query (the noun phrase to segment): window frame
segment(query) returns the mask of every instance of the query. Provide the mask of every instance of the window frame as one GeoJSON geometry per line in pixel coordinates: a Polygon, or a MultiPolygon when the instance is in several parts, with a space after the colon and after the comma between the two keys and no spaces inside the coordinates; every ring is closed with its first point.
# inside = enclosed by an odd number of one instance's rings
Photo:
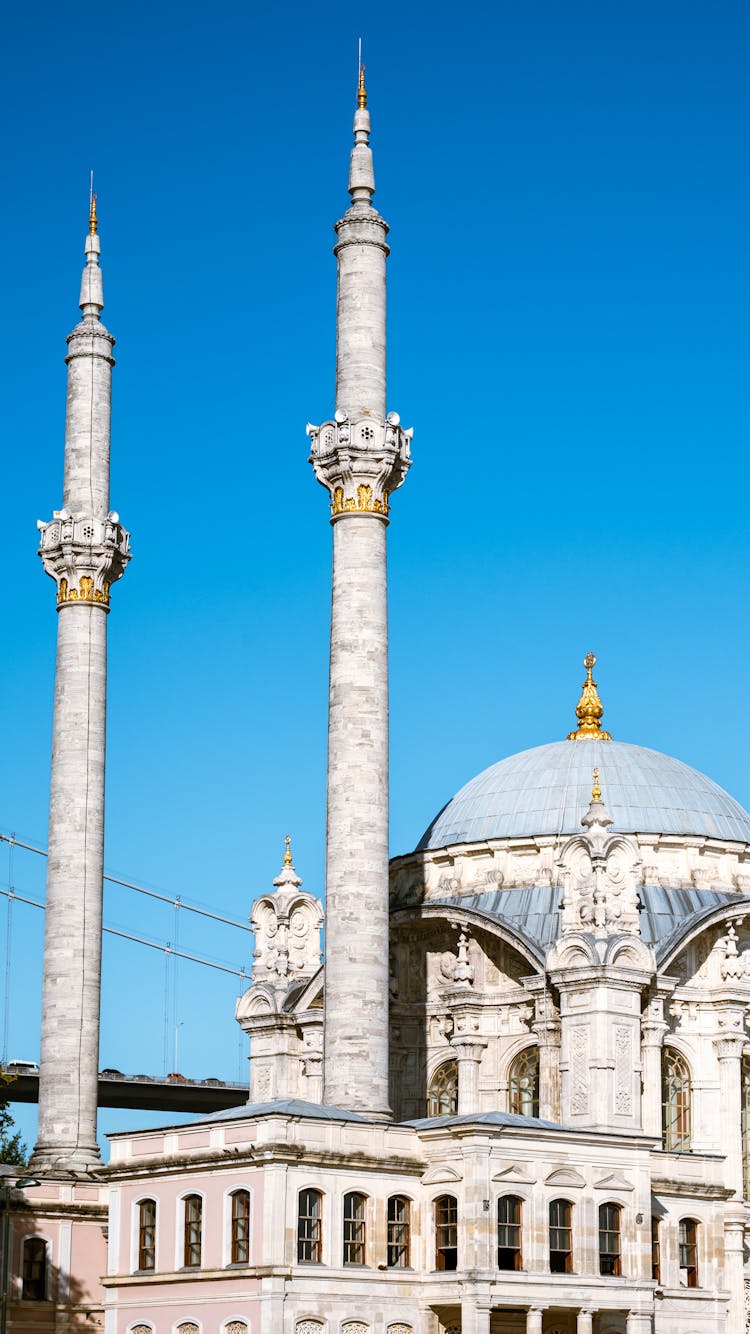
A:
{"type": "Polygon", "coordinates": [[[433,1200],[433,1220],[435,1255],[435,1269],[439,1272],[454,1272],[458,1270],[458,1198],[454,1195],[445,1192],[433,1200]],[[454,1263],[448,1263],[449,1256],[454,1259],[454,1263]],[[441,1209],[445,1215],[441,1218],[441,1209]]]}
{"type": "Polygon", "coordinates": [[[367,1222],[368,1196],[362,1191],[354,1190],[344,1193],[342,1204],[342,1264],[346,1267],[365,1267],[367,1262],[367,1222]]]}
{"type": "Polygon", "coordinates": [[[201,1193],[191,1191],[181,1197],[182,1219],[181,1239],[182,1261],[180,1268],[194,1271],[202,1268],[203,1260],[204,1198],[201,1193]],[[198,1241],[189,1238],[189,1229],[197,1223],[198,1227],[198,1241]],[[189,1218],[189,1209],[196,1201],[198,1205],[197,1218],[189,1218]],[[197,1247],[198,1258],[196,1263],[188,1258],[189,1251],[197,1247]]]}
{"type": "Polygon", "coordinates": [[[573,1203],[569,1200],[562,1197],[556,1197],[548,1203],[548,1257],[550,1273],[560,1273],[569,1274],[575,1272],[573,1262],[573,1203]],[[553,1221],[553,1208],[564,1206],[566,1222],[553,1221]],[[563,1233],[567,1233],[568,1245],[567,1249],[552,1245],[553,1233],[556,1239],[560,1239],[563,1233]],[[553,1265],[552,1254],[564,1257],[561,1266],[553,1265]]]}
{"type": "Polygon", "coordinates": [[[539,1046],[533,1043],[527,1045],[517,1052],[510,1062],[507,1069],[508,1101],[508,1109],[511,1114],[527,1116],[539,1117],[539,1096],[540,1082],[539,1059],[539,1046]],[[524,1089],[521,1082],[531,1079],[530,1088],[524,1089]],[[533,1073],[528,1073],[533,1063],[533,1073]]]}
{"type": "Polygon", "coordinates": [[[678,1220],[678,1269],[680,1277],[679,1286],[689,1288],[698,1288],[700,1284],[698,1245],[699,1247],[699,1221],[691,1216],[678,1220]],[[686,1282],[681,1281],[683,1272],[686,1276],[686,1282]],[[687,1229],[691,1230],[688,1238],[687,1229]]]}
{"type": "Polygon", "coordinates": [[[251,1248],[251,1234],[252,1194],[248,1187],[241,1184],[231,1189],[227,1194],[227,1223],[228,1227],[227,1244],[228,1253],[226,1263],[232,1266],[245,1267],[250,1264],[251,1248]],[[244,1197],[247,1206],[246,1213],[242,1218],[235,1214],[235,1203],[240,1197],[244,1197]],[[246,1259],[237,1258],[236,1251],[243,1240],[246,1248],[246,1259]],[[244,1238],[236,1236],[238,1229],[236,1225],[244,1220],[246,1227],[246,1233],[244,1238]]]}
{"type": "Polygon", "coordinates": [[[429,1082],[427,1094],[427,1117],[433,1117],[453,1115],[457,1114],[458,1102],[458,1061],[454,1056],[440,1062],[434,1070],[429,1082]]]}
{"type": "Polygon", "coordinates": [[[411,1198],[401,1193],[397,1193],[388,1197],[386,1211],[387,1230],[386,1245],[386,1269],[411,1269],[411,1226],[412,1204],[411,1198]],[[403,1204],[405,1208],[405,1219],[391,1218],[392,1211],[391,1206],[396,1203],[403,1204]],[[397,1235],[396,1229],[401,1229],[401,1236],[397,1235]],[[391,1258],[397,1253],[397,1258],[391,1258]]]}
{"type": "Polygon", "coordinates": [[[156,1271],[158,1206],[158,1202],[154,1196],[144,1196],[135,1201],[135,1261],[134,1268],[136,1272],[150,1273],[156,1271]],[[143,1221],[144,1207],[149,1205],[153,1207],[153,1221],[149,1224],[143,1221]],[[152,1261],[151,1265],[141,1263],[147,1249],[152,1253],[152,1261]],[[150,1247],[144,1242],[144,1235],[150,1227],[152,1235],[152,1239],[150,1247]]]}
{"type": "Polygon", "coordinates": [[[623,1210],[621,1205],[615,1201],[605,1201],[598,1206],[598,1243],[599,1275],[607,1277],[622,1277],[622,1220],[623,1210]]]}
{"type": "Polygon", "coordinates": [[[693,1095],[692,1072],[688,1060],[677,1047],[670,1044],[663,1046],[661,1063],[662,1141],[663,1149],[670,1152],[692,1152],[692,1107],[693,1095]],[[677,1077],[674,1072],[676,1066],[682,1066],[682,1073],[677,1077]]]}
{"type": "Polygon", "coordinates": [[[651,1214],[651,1262],[652,1280],[661,1285],[661,1220],[659,1216],[651,1214]]]}
{"type": "Polygon", "coordinates": [[[523,1270],[523,1211],[524,1201],[523,1197],[511,1193],[498,1196],[496,1204],[496,1237],[497,1251],[496,1262],[498,1270],[506,1272],[518,1272],[523,1270]],[[512,1205],[515,1218],[500,1218],[502,1206],[512,1205]],[[501,1263],[501,1252],[507,1252],[513,1263],[501,1263]],[[515,1235],[515,1245],[509,1244],[512,1235],[515,1235]],[[501,1229],[505,1229],[503,1235],[505,1244],[501,1243],[501,1229]]]}
{"type": "Polygon", "coordinates": [[[297,1194],[296,1213],[296,1264],[321,1264],[323,1260],[323,1192],[315,1186],[308,1186],[300,1189],[297,1194]],[[313,1212],[302,1214],[302,1197],[311,1197],[317,1206],[317,1213],[313,1212]],[[308,1246],[316,1253],[304,1258],[300,1252],[304,1246],[308,1246]],[[312,1225],[304,1230],[310,1235],[302,1235],[302,1223],[312,1225]]]}
{"type": "MultiPolygon", "coordinates": [[[[50,1270],[51,1240],[38,1232],[25,1235],[21,1240],[21,1263],[20,1267],[21,1287],[21,1301],[38,1302],[50,1302],[50,1270]],[[44,1255],[41,1264],[41,1280],[38,1275],[34,1280],[26,1278],[26,1252],[30,1243],[41,1243],[44,1247],[44,1255]],[[26,1291],[28,1283],[41,1281],[41,1295],[31,1294],[26,1291]]],[[[38,1259],[35,1264],[39,1264],[38,1259]]]]}

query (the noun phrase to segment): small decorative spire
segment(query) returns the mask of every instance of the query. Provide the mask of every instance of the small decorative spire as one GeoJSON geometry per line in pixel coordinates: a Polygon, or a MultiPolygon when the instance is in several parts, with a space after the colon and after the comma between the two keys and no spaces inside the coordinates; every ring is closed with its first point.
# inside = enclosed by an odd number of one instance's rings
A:
{"type": "Polygon", "coordinates": [[[285,852],[283,860],[283,866],[292,866],[291,840],[291,836],[287,835],[285,838],[285,852]]]}
{"type": "Polygon", "coordinates": [[[590,651],[583,660],[588,675],[583,684],[582,693],[576,708],[576,715],[579,721],[578,728],[568,734],[567,740],[611,740],[611,734],[600,727],[603,711],[603,706],[598,694],[597,683],[593,678],[593,668],[596,662],[596,655],[590,651]]]}
{"type": "Polygon", "coordinates": [[[357,101],[358,109],[367,109],[367,96],[365,82],[365,66],[360,62],[359,72],[358,91],[358,99],[357,101]]]}
{"type": "Polygon", "coordinates": [[[89,225],[89,232],[92,236],[97,234],[98,230],[97,207],[97,196],[94,192],[93,187],[94,174],[92,170],[90,178],[90,202],[89,225]]]}
{"type": "Polygon", "coordinates": [[[599,783],[599,769],[595,767],[593,770],[593,776],[592,799],[595,802],[600,802],[602,797],[602,792],[599,783]]]}

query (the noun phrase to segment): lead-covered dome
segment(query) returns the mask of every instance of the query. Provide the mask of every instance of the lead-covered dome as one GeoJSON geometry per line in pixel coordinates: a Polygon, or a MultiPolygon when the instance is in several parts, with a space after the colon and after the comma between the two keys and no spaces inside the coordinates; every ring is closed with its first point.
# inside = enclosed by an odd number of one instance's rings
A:
{"type": "Polygon", "coordinates": [[[418,851],[492,839],[581,833],[580,819],[591,801],[592,769],[597,766],[605,803],[617,832],[695,836],[750,843],[750,814],[713,780],[681,761],[648,748],[614,740],[584,739],[553,742],[515,754],[489,767],[465,785],[439,812],[418,844],[418,851]]]}

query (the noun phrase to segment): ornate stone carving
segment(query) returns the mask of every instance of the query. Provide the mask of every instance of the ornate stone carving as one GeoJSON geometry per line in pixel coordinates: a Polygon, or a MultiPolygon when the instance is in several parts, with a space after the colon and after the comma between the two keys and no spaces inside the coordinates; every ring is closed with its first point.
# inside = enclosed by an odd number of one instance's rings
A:
{"type": "Polygon", "coordinates": [[[455,984],[469,987],[474,979],[474,968],[469,961],[468,938],[463,930],[461,931],[457,948],[457,957],[452,972],[452,979],[455,984]]]}
{"type": "Polygon", "coordinates": [[[147,1324],[137,1324],[131,1327],[130,1334],[153,1334],[152,1327],[147,1324]]]}
{"type": "Polygon", "coordinates": [[[615,1110],[616,1114],[632,1115],[632,1083],[633,1067],[632,1032],[630,1028],[623,1025],[615,1025],[615,1110]]]}
{"type": "Polygon", "coordinates": [[[302,883],[292,864],[288,842],[281,873],[274,879],[275,892],[262,897],[253,904],[250,920],[255,932],[253,983],[268,982],[275,986],[286,986],[289,980],[313,975],[320,965],[320,930],[323,918],[320,902],[312,895],[300,890],[302,883]]]}
{"type": "Polygon", "coordinates": [[[387,1334],[413,1334],[413,1329],[412,1325],[401,1322],[392,1323],[387,1326],[387,1334]]]}
{"type": "Polygon", "coordinates": [[[189,1321],[184,1321],[177,1326],[178,1334],[199,1334],[199,1327],[195,1322],[189,1321]]]}
{"type": "Polygon", "coordinates": [[[295,1328],[295,1334],[324,1334],[325,1327],[323,1322],[315,1319],[306,1319],[297,1321],[295,1328]]]}
{"type": "Polygon", "coordinates": [[[570,1103],[571,1113],[575,1115],[584,1115],[588,1113],[589,1107],[589,1033],[588,1026],[578,1025],[573,1030],[571,1036],[571,1055],[570,1070],[571,1088],[570,1103]]]}
{"type": "Polygon", "coordinates": [[[637,889],[640,865],[637,843],[633,838],[609,834],[608,829],[613,823],[602,801],[597,770],[589,809],[580,821],[586,833],[569,839],[561,851],[559,866],[564,887],[563,904],[563,934],[584,930],[598,937],[605,937],[614,934],[640,934],[637,889]]]}
{"type": "Polygon", "coordinates": [[[358,1321],[347,1321],[342,1326],[342,1334],[369,1334],[370,1326],[364,1322],[358,1321]]]}
{"type": "Polygon", "coordinates": [[[38,522],[40,537],[39,553],[45,570],[56,582],[58,591],[58,607],[79,602],[100,605],[108,611],[111,585],[121,577],[130,558],[128,534],[114,513],[104,519],[81,515],[74,516],[61,509],[49,523],[38,522]]]}
{"type": "Polygon", "coordinates": [[[719,942],[719,948],[723,953],[724,957],[720,967],[721,976],[724,981],[736,981],[746,983],[750,982],[750,951],[746,949],[740,951],[737,934],[733,923],[730,923],[725,936],[719,942]]]}
{"type": "Polygon", "coordinates": [[[390,495],[403,483],[410,464],[410,443],[413,431],[401,429],[398,414],[392,412],[385,420],[369,417],[352,420],[339,413],[336,420],[316,426],[308,423],[307,432],[311,440],[310,460],[317,479],[328,490],[331,497],[331,513],[334,520],[350,513],[367,513],[387,518],[390,495]]]}
{"type": "Polygon", "coordinates": [[[245,1321],[235,1320],[227,1323],[224,1328],[226,1334],[248,1334],[248,1326],[245,1321]]]}

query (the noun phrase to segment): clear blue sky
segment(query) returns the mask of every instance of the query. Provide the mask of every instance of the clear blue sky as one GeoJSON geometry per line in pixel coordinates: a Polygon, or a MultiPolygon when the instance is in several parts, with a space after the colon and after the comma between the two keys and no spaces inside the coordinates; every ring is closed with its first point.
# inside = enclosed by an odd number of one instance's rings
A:
{"type": "MultiPolygon", "coordinates": [[[[591,646],[613,736],[665,750],[699,767],[750,806],[747,463],[749,426],[748,6],[741,3],[585,3],[242,5],[141,3],[87,10],[44,3],[7,9],[2,59],[4,316],[0,326],[5,442],[0,531],[6,607],[0,685],[4,721],[0,829],[45,844],[55,628],[54,590],[35,556],[36,522],[61,504],[66,336],[76,319],[90,167],[96,168],[108,327],[117,335],[111,500],[132,532],[133,563],[112,596],[107,869],[242,918],[278,870],[287,831],[307,888],[322,889],[330,546],[326,499],[307,464],[306,420],[321,421],[333,410],[335,281],[332,223],[344,209],[359,34],[365,45],[380,210],[392,225],[389,270],[389,405],[414,427],[414,466],[391,511],[392,851],[411,849],[434,813],[467,778],[503,755],[566,735],[591,646]]],[[[164,1067],[162,956],[107,937],[101,1065],[157,1073],[164,1067]]],[[[179,1067],[190,1074],[238,1077],[233,979],[185,964],[178,971],[179,1067]]],[[[15,906],[8,1055],[38,1055],[41,912],[15,906]]],[[[159,940],[174,940],[173,913],[109,888],[106,920],[159,940]]],[[[179,938],[187,948],[249,967],[250,937],[183,919],[179,938]]],[[[42,893],[39,867],[18,852],[12,874],[19,892],[42,893]]],[[[139,1120],[110,1111],[105,1128],[139,1120]]]]}

